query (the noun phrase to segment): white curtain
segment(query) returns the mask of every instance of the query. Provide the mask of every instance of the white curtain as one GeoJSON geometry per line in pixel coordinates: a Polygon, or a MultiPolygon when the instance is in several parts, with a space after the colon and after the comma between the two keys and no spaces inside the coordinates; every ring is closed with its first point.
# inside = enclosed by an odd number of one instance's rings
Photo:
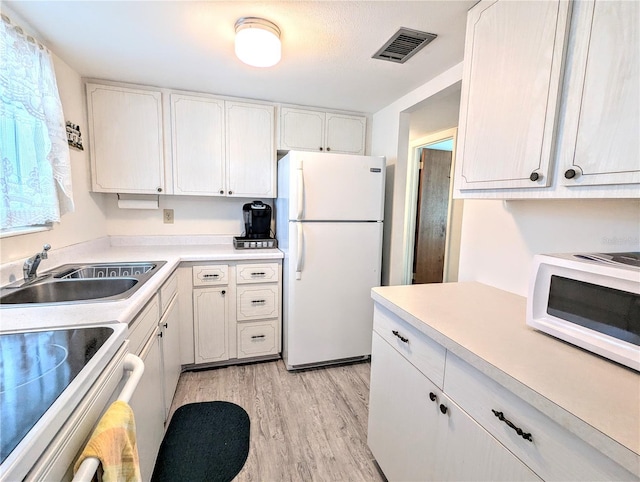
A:
{"type": "Polygon", "coordinates": [[[0,163],[0,228],[5,229],[59,222],[61,214],[73,211],[70,157],[66,134],[66,127],[56,81],[52,58],[48,50],[33,38],[28,36],[18,27],[13,25],[5,15],[0,22],[0,163]]]}

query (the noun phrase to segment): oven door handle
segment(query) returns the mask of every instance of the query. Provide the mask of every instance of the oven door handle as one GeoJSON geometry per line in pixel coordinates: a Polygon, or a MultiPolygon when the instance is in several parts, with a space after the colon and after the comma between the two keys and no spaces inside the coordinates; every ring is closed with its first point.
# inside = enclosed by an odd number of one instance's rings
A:
{"type": "MultiPolygon", "coordinates": [[[[130,353],[125,356],[124,360],[123,369],[131,373],[122,390],[117,398],[118,401],[123,401],[128,403],[133,395],[144,372],[144,362],[137,356],[130,353]]],[[[100,460],[95,457],[87,457],[81,464],[78,470],[74,476],[71,482],[80,482],[91,481],[100,464],[100,460]]]]}

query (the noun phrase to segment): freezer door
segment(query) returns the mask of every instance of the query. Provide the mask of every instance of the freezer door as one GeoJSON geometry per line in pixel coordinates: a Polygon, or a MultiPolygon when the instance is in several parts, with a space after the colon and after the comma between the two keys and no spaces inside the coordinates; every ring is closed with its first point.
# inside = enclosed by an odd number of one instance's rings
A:
{"type": "Polygon", "coordinates": [[[288,174],[289,191],[288,207],[290,220],[325,221],[357,221],[361,220],[374,221],[382,221],[384,205],[385,161],[383,157],[295,152],[289,153],[288,174]]]}
{"type": "Polygon", "coordinates": [[[371,222],[343,223],[289,223],[289,255],[286,263],[284,282],[285,297],[284,310],[284,349],[283,356],[288,367],[317,363],[367,355],[371,353],[373,306],[370,289],[380,284],[382,223],[371,222]]]}

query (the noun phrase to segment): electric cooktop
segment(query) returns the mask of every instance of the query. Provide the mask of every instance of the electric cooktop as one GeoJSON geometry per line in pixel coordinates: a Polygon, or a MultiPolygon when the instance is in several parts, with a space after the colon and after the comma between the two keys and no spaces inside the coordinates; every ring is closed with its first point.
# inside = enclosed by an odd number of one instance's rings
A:
{"type": "Polygon", "coordinates": [[[19,333],[0,334],[0,463],[4,462],[9,455],[105,343],[114,332],[113,328],[102,326],[19,333]]]}

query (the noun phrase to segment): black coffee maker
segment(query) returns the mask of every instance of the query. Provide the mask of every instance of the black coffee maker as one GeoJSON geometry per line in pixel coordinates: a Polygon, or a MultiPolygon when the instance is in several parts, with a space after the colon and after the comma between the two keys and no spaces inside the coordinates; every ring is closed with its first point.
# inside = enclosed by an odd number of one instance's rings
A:
{"type": "Polygon", "coordinates": [[[270,237],[271,219],[272,211],[270,206],[258,200],[256,200],[251,203],[247,203],[243,205],[243,213],[245,228],[245,237],[252,239],[264,239],[270,237]]]}

